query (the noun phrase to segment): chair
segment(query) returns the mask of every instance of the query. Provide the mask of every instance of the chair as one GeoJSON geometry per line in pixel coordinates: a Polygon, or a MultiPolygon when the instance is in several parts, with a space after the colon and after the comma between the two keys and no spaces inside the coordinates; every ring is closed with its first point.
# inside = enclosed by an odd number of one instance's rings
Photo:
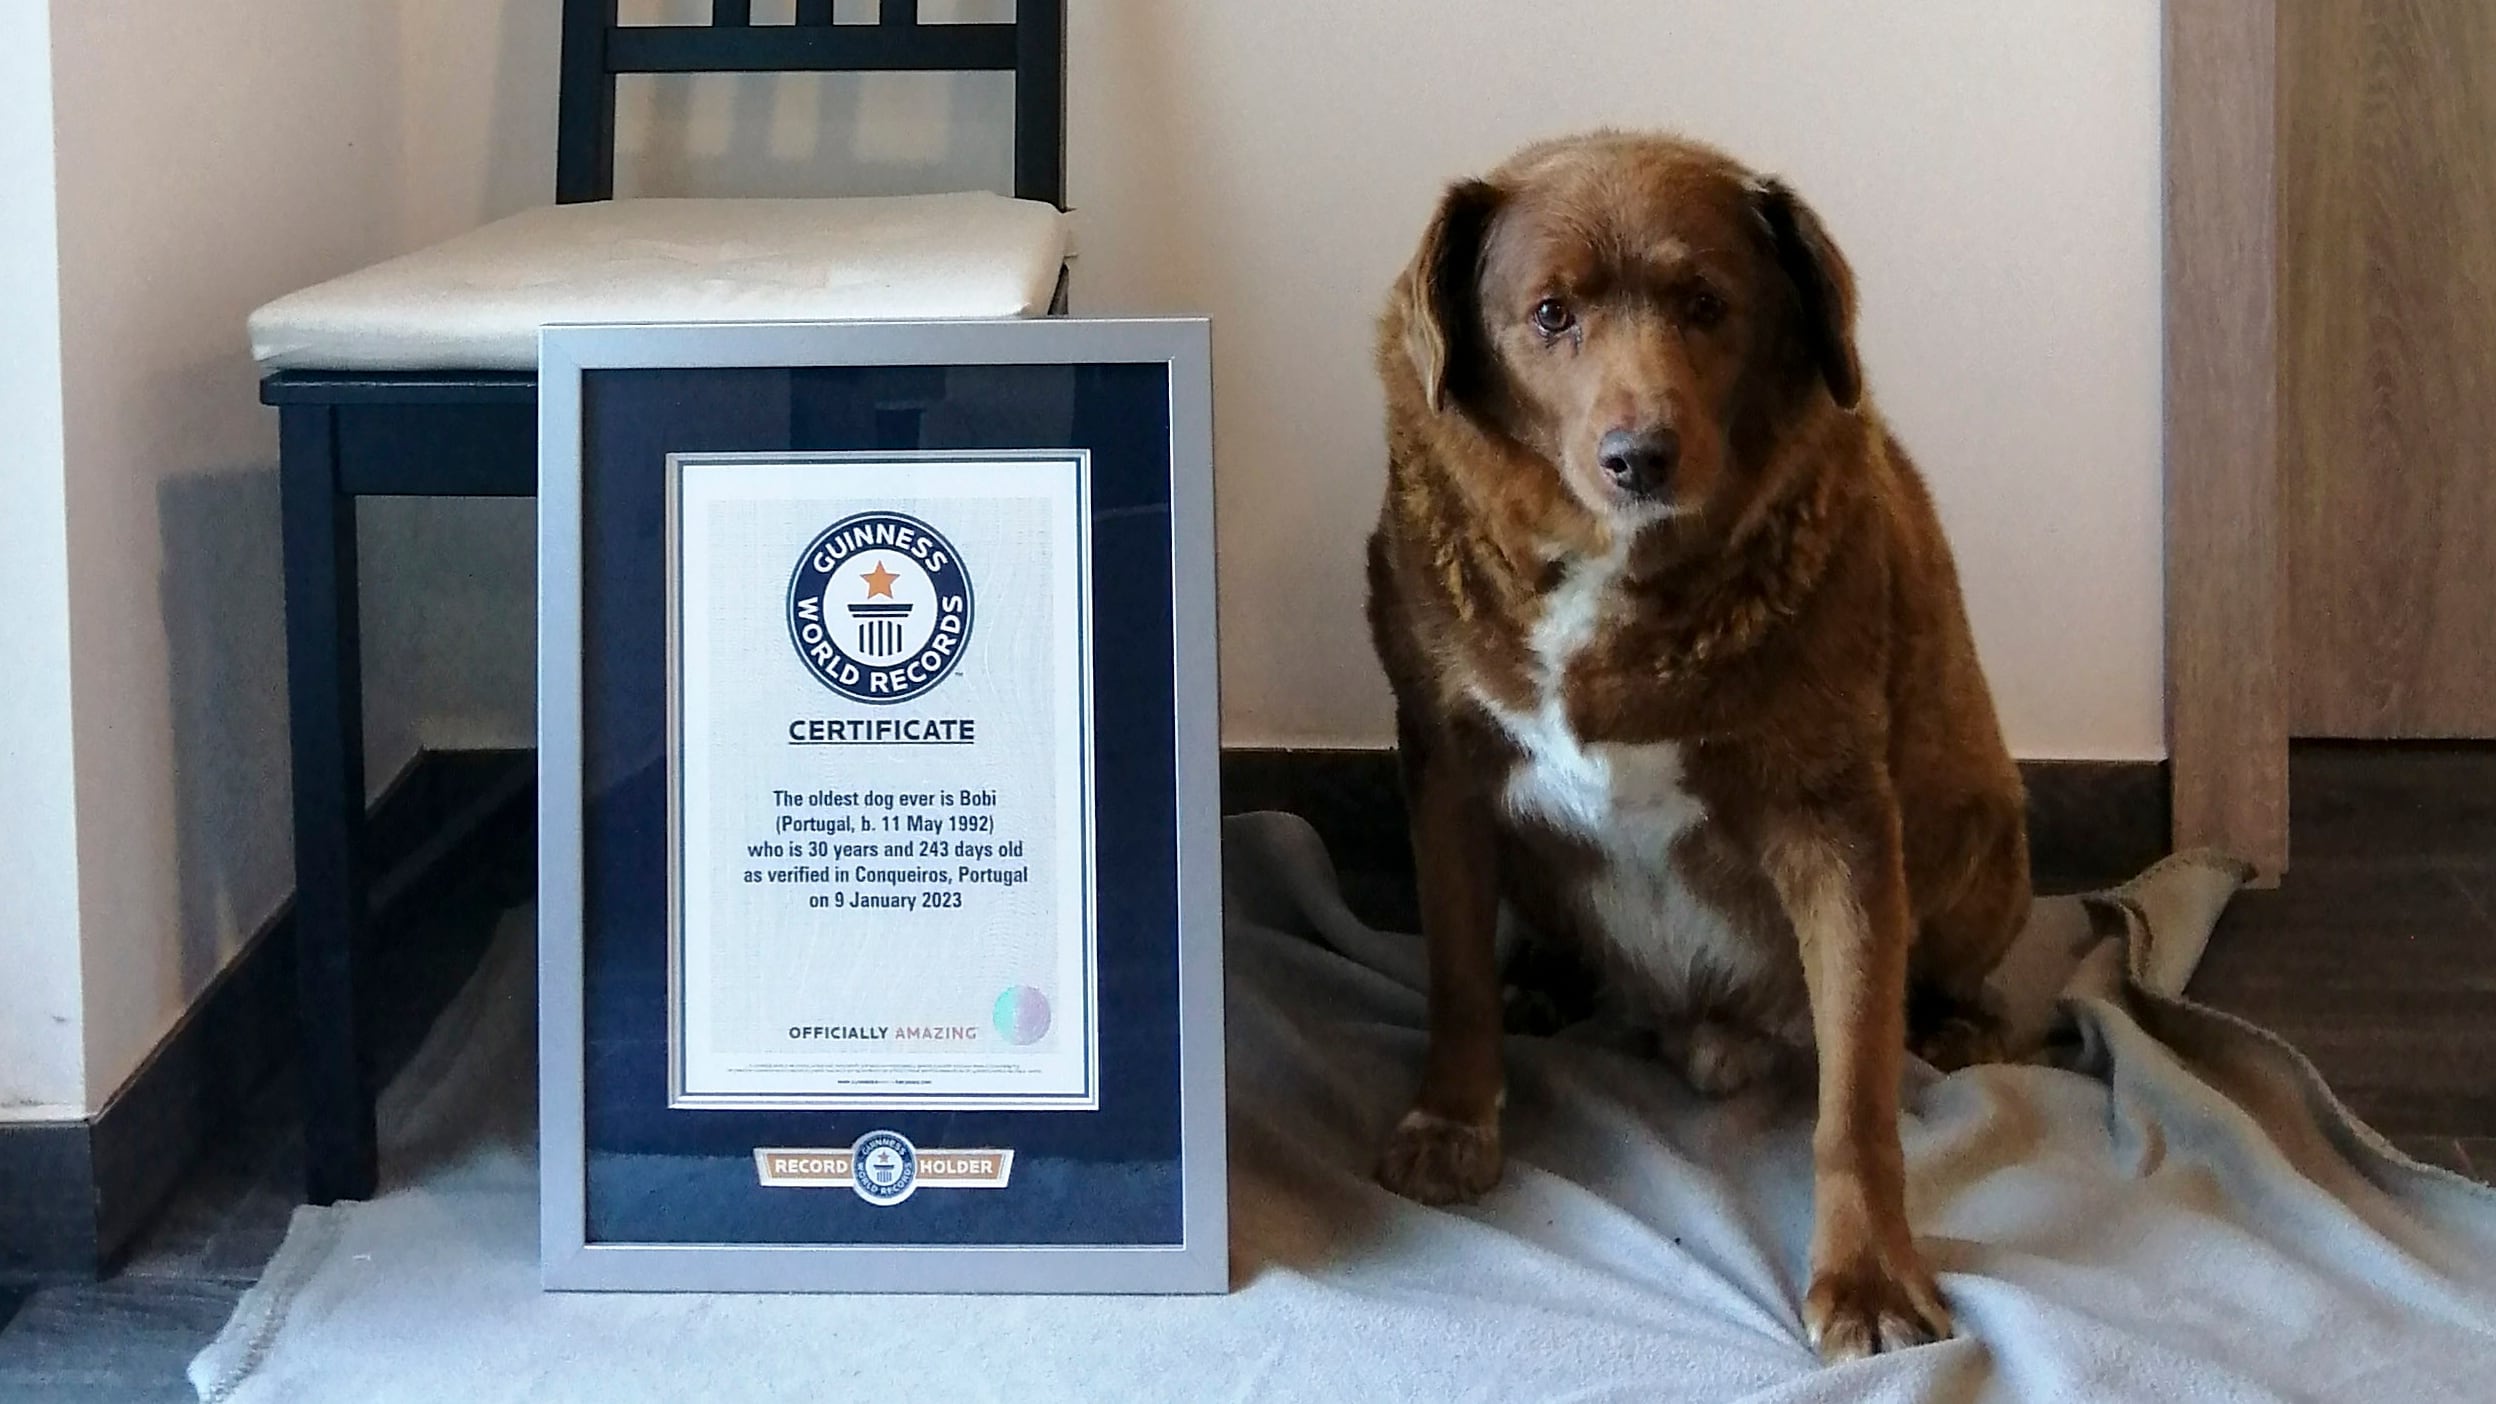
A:
{"type": "Polygon", "coordinates": [[[564,0],[555,204],[274,301],[250,319],[264,402],[278,409],[292,751],[306,1196],[314,1204],[369,1196],[376,1182],[375,1124],[357,967],[373,879],[367,863],[355,515],[360,496],[532,496],[536,488],[535,330],[546,321],[1030,316],[1064,309],[1062,0],[1020,0],[1011,24],[919,24],[916,0],[882,0],[875,25],[834,25],[832,0],[797,0],[794,25],[754,25],[749,0],[713,0],[710,24],[621,26],[615,0],[564,0]],[[1010,69],[1015,76],[1014,199],[986,193],[852,200],[613,200],[616,80],[624,73],[1010,69]]]}

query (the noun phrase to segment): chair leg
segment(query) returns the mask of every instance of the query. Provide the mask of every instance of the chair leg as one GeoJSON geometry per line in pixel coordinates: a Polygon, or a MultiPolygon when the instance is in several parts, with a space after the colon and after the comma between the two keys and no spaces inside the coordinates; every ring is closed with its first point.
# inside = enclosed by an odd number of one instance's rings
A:
{"type": "Polygon", "coordinates": [[[377,1173],[374,1109],[367,1074],[356,964],[368,900],[355,501],[339,489],[335,409],[292,405],[281,408],[280,462],[297,893],[295,911],[307,1201],[316,1205],[371,1196],[377,1173]]]}

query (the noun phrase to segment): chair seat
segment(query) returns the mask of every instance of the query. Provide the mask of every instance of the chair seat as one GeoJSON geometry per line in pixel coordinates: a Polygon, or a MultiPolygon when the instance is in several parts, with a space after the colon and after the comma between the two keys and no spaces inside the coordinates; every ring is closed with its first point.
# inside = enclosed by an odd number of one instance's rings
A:
{"type": "Polygon", "coordinates": [[[252,313],[248,325],[255,357],[263,368],[360,370],[535,369],[539,328],[552,323],[615,322],[879,320],[1029,317],[1047,313],[1068,248],[1067,219],[1050,204],[973,192],[923,196],[833,199],[635,199],[542,207],[277,299],[252,313]]]}

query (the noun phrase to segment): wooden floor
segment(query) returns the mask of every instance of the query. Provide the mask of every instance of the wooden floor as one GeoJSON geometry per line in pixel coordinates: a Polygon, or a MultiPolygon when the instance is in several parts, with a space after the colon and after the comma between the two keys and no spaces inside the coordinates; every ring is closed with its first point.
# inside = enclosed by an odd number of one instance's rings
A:
{"type": "Polygon", "coordinates": [[[263,1097],[248,1126],[194,1173],[118,1274],[106,1281],[60,1284],[32,1293],[0,1335],[0,1399],[14,1404],[194,1401],[184,1373],[190,1359],[214,1337],[284,1237],[300,1183],[301,1149],[291,1088],[275,1088],[263,1097]]]}
{"type": "MultiPolygon", "coordinates": [[[[190,1359],[212,1340],[283,1239],[302,1186],[301,1117],[290,1076],[262,1089],[239,1127],[194,1171],[110,1280],[50,1284],[30,1293],[0,1280],[0,1404],[144,1404],[195,1399],[184,1375],[190,1359]]],[[[471,973],[507,909],[528,898],[535,853],[525,845],[503,850],[434,891],[411,924],[383,928],[371,969],[373,986],[393,993],[372,1010],[375,1063],[385,1077],[413,1052],[433,1017],[471,973]]]]}
{"type": "Polygon", "coordinates": [[[2190,994],[2278,1031],[2305,1052],[2353,1111],[2420,1157],[2496,1182],[2496,747],[2299,747],[2292,761],[2292,867],[2279,890],[2241,894],[2222,922],[2190,994]]]}
{"type": "MultiPolygon", "coordinates": [[[[2413,1154],[2496,1183],[2496,843],[2496,750],[2301,748],[2293,765],[2295,869],[2281,890],[2242,895],[2221,925],[2191,993],[2282,1032],[2309,1053],[2344,1100],[2413,1154]]],[[[0,1399],[15,1404],[97,1404],[192,1399],[182,1370],[218,1329],[284,1235],[301,1163],[290,1090],[269,1091],[247,1128],[192,1178],[117,1276],[103,1282],[52,1285],[22,1300],[0,1283],[0,1399]]],[[[433,983],[453,979],[491,931],[492,913],[476,902],[429,934],[433,983]]],[[[1375,913],[1410,904],[1395,874],[1346,873],[1356,906],[1375,913]]]]}

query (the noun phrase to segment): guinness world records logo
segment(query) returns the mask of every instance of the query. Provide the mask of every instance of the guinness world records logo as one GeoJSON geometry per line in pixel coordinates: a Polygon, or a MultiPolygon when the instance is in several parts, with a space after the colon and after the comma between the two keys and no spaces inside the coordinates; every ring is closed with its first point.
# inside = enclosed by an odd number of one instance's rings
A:
{"type": "Polygon", "coordinates": [[[943,680],[958,662],[970,635],[974,596],[965,566],[950,542],[922,520],[896,511],[871,511],[846,517],[812,539],[793,570],[787,603],[792,642],[809,671],[828,688],[857,702],[895,704],[923,695],[943,680]]]}
{"type": "Polygon", "coordinates": [[[909,1198],[917,1186],[917,1154],[910,1140],[895,1132],[880,1129],[863,1135],[853,1146],[851,1176],[855,1193],[877,1207],[891,1207],[909,1198]]]}

